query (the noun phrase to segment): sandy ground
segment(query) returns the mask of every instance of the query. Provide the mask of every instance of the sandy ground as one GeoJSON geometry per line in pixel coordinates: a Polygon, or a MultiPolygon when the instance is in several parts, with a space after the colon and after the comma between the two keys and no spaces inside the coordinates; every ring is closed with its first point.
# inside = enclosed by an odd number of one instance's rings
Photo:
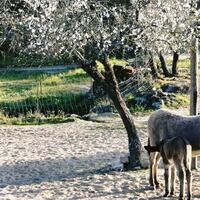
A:
{"type": "MultiPolygon", "coordinates": [[[[107,123],[101,123],[78,120],[69,123],[56,125],[28,126],[1,126],[0,129],[0,155],[0,200],[70,200],[74,199],[87,200],[91,199],[96,200],[112,199],[125,200],[138,199],[142,200],[149,199],[162,199],[163,190],[161,189],[154,191],[148,189],[148,170],[141,170],[130,172],[103,171],[111,166],[119,163],[120,156],[127,154],[127,137],[122,124],[119,118],[109,118],[107,123]]],[[[147,138],[146,123],[148,116],[136,117],[136,123],[139,131],[139,135],[143,144],[146,144],[147,138]]],[[[194,179],[193,186],[194,199],[200,199],[200,189],[199,185],[200,175],[199,170],[193,172],[194,179]]],[[[163,183],[163,169],[159,169],[159,175],[163,183]]],[[[164,198],[167,199],[178,199],[177,198],[164,198]]]]}

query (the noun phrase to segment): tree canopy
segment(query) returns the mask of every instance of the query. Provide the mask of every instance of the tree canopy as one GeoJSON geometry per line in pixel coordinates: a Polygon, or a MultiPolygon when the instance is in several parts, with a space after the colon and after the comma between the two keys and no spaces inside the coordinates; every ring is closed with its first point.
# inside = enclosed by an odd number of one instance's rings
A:
{"type": "Polygon", "coordinates": [[[156,0],[148,1],[142,0],[125,1],[112,1],[106,0],[102,1],[84,0],[72,0],[68,1],[64,0],[60,1],[50,0],[12,1],[4,0],[4,12],[0,12],[1,26],[10,26],[15,34],[15,39],[18,47],[27,53],[41,54],[46,56],[51,55],[59,56],[66,53],[76,55],[80,59],[98,59],[103,53],[110,54],[117,49],[123,48],[128,50],[136,46],[145,49],[153,51],[177,51],[188,45],[193,33],[197,34],[197,26],[199,19],[199,12],[196,8],[199,1],[183,0],[156,0]],[[139,20],[136,16],[139,11],[139,20]]]}

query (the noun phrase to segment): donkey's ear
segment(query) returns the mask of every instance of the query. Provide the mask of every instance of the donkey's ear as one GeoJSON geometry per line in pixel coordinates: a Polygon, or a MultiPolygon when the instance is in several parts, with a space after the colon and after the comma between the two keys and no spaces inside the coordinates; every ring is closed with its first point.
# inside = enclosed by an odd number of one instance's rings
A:
{"type": "Polygon", "coordinates": [[[145,150],[149,152],[151,148],[149,147],[151,146],[144,146],[145,150]]]}
{"type": "Polygon", "coordinates": [[[146,150],[150,153],[151,152],[159,152],[160,151],[159,147],[155,146],[144,146],[145,150],[146,150]]]}

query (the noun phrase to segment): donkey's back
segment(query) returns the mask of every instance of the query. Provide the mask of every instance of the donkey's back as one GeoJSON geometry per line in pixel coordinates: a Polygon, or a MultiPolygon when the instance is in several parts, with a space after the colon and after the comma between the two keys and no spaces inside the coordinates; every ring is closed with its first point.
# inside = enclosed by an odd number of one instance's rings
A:
{"type": "MultiPolygon", "coordinates": [[[[163,140],[179,136],[184,138],[191,144],[192,150],[192,154],[193,156],[200,155],[200,116],[187,116],[187,117],[174,114],[167,111],[161,109],[153,113],[150,117],[148,121],[149,144],[147,145],[154,146],[158,146],[162,140],[163,140]]],[[[150,180],[150,185],[154,187],[159,187],[159,183],[157,179],[157,169],[160,157],[160,153],[156,152],[154,152],[149,155],[150,161],[150,175],[149,182],[150,180]]]]}
{"type": "Polygon", "coordinates": [[[200,116],[187,116],[187,117],[174,114],[171,113],[167,111],[161,109],[153,113],[150,117],[148,121],[148,126],[150,145],[154,146],[158,145],[160,141],[164,139],[169,138],[176,136],[180,136],[185,138],[189,141],[192,146],[192,150],[196,150],[200,149],[200,116]]]}

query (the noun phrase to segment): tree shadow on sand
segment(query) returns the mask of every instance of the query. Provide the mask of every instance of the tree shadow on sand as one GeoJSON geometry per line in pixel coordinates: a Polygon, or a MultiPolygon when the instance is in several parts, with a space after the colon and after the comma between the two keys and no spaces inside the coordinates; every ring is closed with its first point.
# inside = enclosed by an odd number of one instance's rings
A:
{"type": "MultiPolygon", "coordinates": [[[[148,170],[141,170],[130,172],[120,172],[112,171],[109,164],[118,156],[123,154],[126,152],[111,152],[106,154],[102,153],[97,154],[86,157],[74,157],[59,159],[48,159],[36,161],[23,161],[10,165],[4,165],[0,166],[0,188],[13,186],[19,188],[24,185],[27,189],[17,190],[17,192],[13,190],[9,190],[9,194],[15,196],[16,194],[22,196],[28,194],[40,195],[40,193],[47,193],[52,191],[58,195],[64,195],[65,199],[89,199],[104,199],[104,197],[108,197],[110,199],[126,199],[132,200],[136,199],[145,200],[145,199],[158,200],[162,199],[163,189],[161,189],[154,191],[149,190],[148,181],[148,170]],[[32,186],[37,184],[37,188],[32,186]],[[43,187],[46,183],[47,187],[43,187]]],[[[167,200],[177,200],[178,192],[175,197],[165,198],[167,200]]],[[[8,193],[0,195],[5,197],[8,193]]]]}
{"type": "Polygon", "coordinates": [[[61,181],[64,179],[88,175],[89,174],[96,174],[103,173],[110,169],[112,163],[118,160],[120,156],[125,154],[127,152],[110,152],[106,154],[102,153],[98,153],[94,155],[84,157],[76,156],[78,157],[73,156],[68,158],[49,159],[28,161],[24,160],[19,161],[13,164],[5,164],[0,166],[0,187],[4,187],[8,185],[24,185],[45,182],[61,181]]]}

